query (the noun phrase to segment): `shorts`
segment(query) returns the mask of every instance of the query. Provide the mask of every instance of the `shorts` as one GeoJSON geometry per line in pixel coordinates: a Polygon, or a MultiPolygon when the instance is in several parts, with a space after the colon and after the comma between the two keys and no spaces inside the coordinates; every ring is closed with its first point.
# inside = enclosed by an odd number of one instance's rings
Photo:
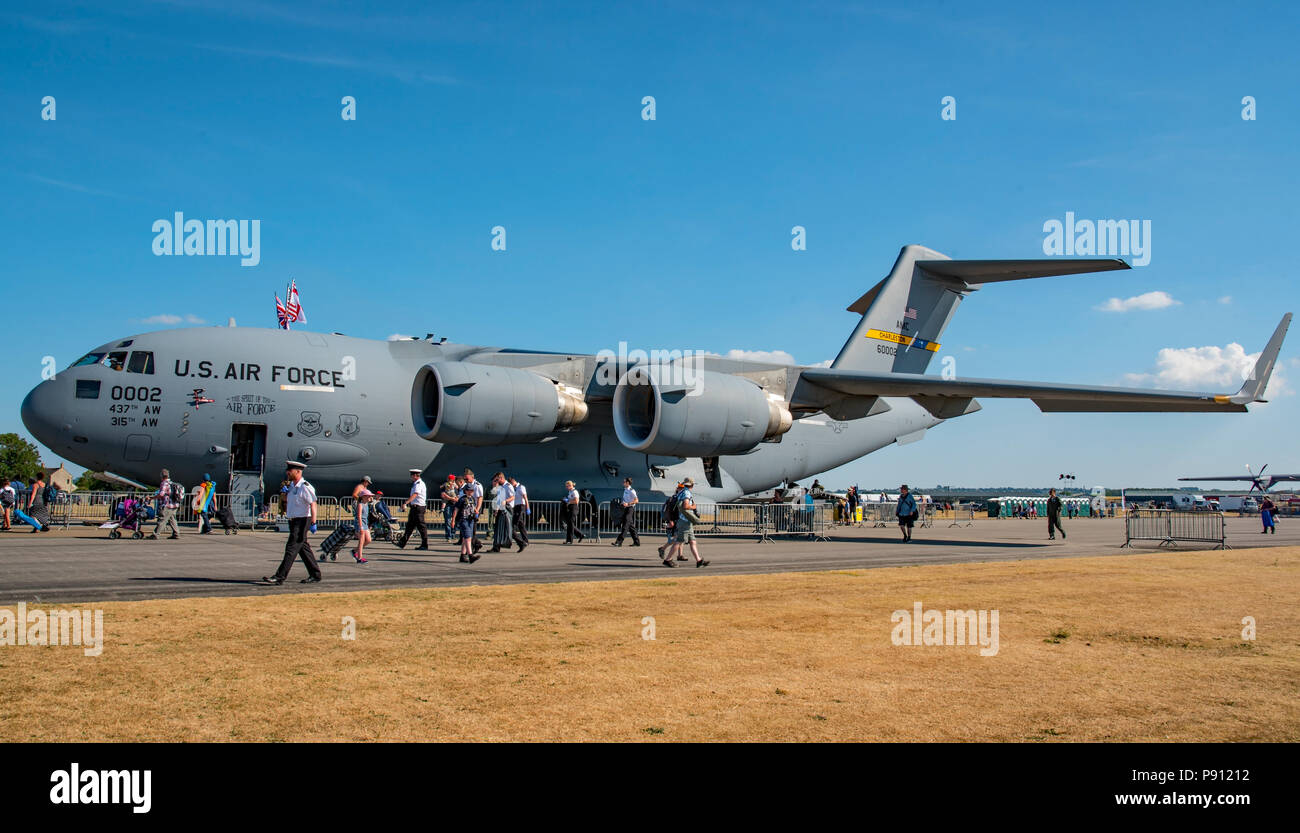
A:
{"type": "Polygon", "coordinates": [[[898,516],[898,522],[901,527],[914,528],[915,519],[911,515],[907,516],[898,516]]]}
{"type": "Polygon", "coordinates": [[[470,539],[474,536],[476,523],[472,520],[461,520],[458,525],[457,528],[461,536],[466,540],[470,539]]]}
{"type": "Polygon", "coordinates": [[[676,531],[675,538],[678,543],[687,543],[694,542],[696,539],[695,534],[692,528],[688,528],[677,532],[676,531]]]}

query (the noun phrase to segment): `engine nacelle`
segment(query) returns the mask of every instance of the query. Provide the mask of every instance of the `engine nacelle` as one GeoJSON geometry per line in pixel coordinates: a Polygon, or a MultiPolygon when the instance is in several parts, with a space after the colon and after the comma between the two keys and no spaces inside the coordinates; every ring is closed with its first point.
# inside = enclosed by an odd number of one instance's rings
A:
{"type": "Polygon", "coordinates": [[[581,392],[526,370],[462,362],[433,362],[420,369],[415,378],[412,390],[412,416],[414,429],[423,438],[440,443],[476,446],[493,446],[540,440],[558,429],[582,423],[588,416],[588,407],[581,392]]]}
{"type": "Polygon", "coordinates": [[[613,422],[619,440],[630,449],[663,456],[702,457],[746,452],[764,440],[774,438],[788,431],[793,418],[782,398],[768,394],[750,379],[711,371],[700,371],[678,365],[643,365],[630,369],[619,382],[613,399],[613,422]]]}

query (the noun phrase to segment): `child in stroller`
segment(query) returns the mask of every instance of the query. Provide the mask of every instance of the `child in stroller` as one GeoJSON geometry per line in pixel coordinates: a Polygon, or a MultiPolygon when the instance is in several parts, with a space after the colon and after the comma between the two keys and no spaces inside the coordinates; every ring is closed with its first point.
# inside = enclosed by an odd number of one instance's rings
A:
{"type": "Polygon", "coordinates": [[[394,520],[389,509],[382,499],[383,492],[375,492],[371,502],[369,514],[369,528],[373,540],[381,540],[392,541],[394,536],[394,520]]]}
{"type": "Polygon", "coordinates": [[[121,538],[123,530],[132,530],[132,539],[140,539],[144,537],[143,526],[149,518],[149,508],[145,502],[129,496],[121,502],[115,511],[116,520],[105,525],[109,530],[109,538],[114,539],[121,538]]]}

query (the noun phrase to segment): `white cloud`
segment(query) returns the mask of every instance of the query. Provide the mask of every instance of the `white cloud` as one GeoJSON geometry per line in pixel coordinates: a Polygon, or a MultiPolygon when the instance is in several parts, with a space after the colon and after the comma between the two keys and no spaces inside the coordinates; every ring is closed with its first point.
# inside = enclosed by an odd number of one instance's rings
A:
{"type": "MultiPolygon", "coordinates": [[[[770,364],[787,365],[797,365],[798,363],[792,355],[785,351],[779,350],[773,351],[732,349],[724,355],[710,351],[697,351],[697,355],[722,358],[731,360],[770,364]]],[[[805,366],[809,367],[830,367],[832,360],[829,359],[805,366]]]]}
{"type": "Polygon", "coordinates": [[[1100,311],[1111,312],[1126,312],[1134,310],[1150,310],[1161,309],[1182,304],[1164,291],[1153,291],[1121,300],[1114,296],[1104,303],[1094,308],[1100,311]]]}
{"type": "Polygon", "coordinates": [[[1218,299],[1218,303],[1225,305],[1232,304],[1232,296],[1228,295],[1224,295],[1218,299]]]}
{"type": "Polygon", "coordinates": [[[183,323],[192,324],[206,324],[205,320],[193,314],[180,315],[170,314],[159,314],[143,319],[141,323],[150,324],[175,325],[183,323]]]}
{"type": "Polygon", "coordinates": [[[697,355],[725,358],[731,360],[775,364],[795,365],[796,361],[792,355],[784,351],[770,351],[731,349],[725,355],[707,351],[698,351],[697,355]]]}
{"type": "MultiPolygon", "coordinates": [[[[1253,369],[1260,353],[1247,354],[1242,346],[1234,342],[1224,347],[1212,346],[1161,349],[1157,355],[1155,373],[1130,373],[1125,375],[1126,380],[1136,385],[1177,390],[1210,391],[1224,393],[1236,391],[1253,369]]],[[[1278,362],[1275,367],[1264,397],[1271,398],[1291,394],[1282,363],[1278,362]]]]}

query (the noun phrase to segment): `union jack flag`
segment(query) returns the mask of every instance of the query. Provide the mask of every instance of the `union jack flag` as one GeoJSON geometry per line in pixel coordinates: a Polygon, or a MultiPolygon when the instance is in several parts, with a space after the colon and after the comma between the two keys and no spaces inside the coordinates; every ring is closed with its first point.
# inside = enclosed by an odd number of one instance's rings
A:
{"type": "Polygon", "coordinates": [[[279,328],[287,330],[290,329],[289,325],[292,319],[289,314],[284,304],[279,297],[277,292],[275,296],[276,306],[276,310],[279,328]]]}
{"type": "Polygon", "coordinates": [[[904,314],[904,318],[909,319],[916,320],[918,314],[916,308],[907,307],[904,314]]]}
{"type": "Polygon", "coordinates": [[[282,302],[278,295],[275,294],[277,318],[280,328],[288,330],[291,323],[305,320],[296,285],[296,281],[292,281],[286,293],[287,301],[282,302]]]}

